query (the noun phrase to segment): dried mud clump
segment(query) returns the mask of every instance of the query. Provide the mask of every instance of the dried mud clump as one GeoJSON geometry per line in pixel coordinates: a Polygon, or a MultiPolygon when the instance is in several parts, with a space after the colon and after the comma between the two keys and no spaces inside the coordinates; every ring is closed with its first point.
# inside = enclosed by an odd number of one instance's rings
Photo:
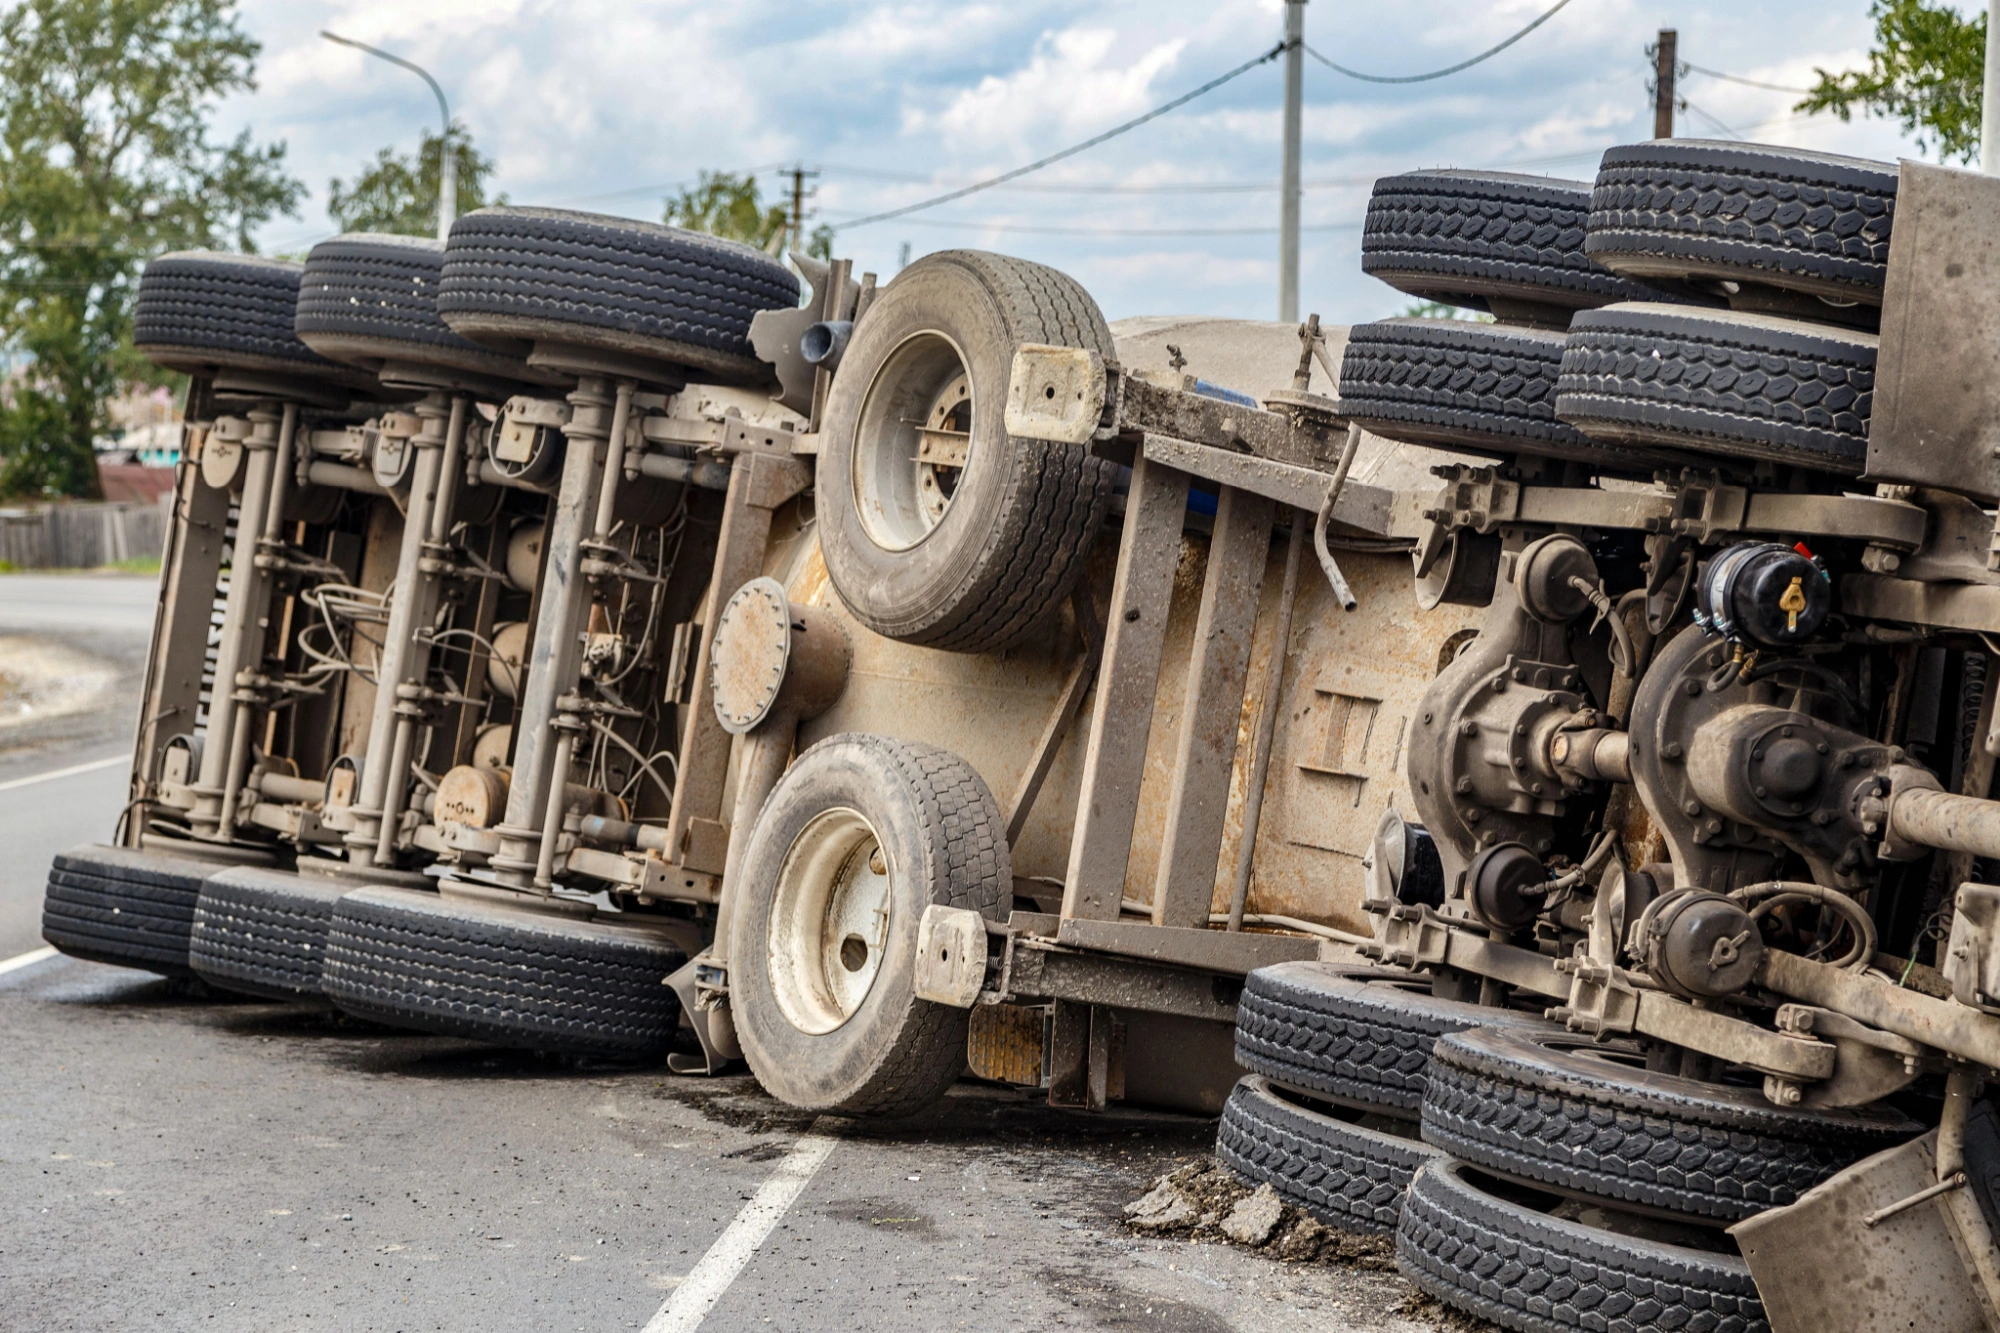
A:
{"type": "Polygon", "coordinates": [[[1395,1267],[1393,1238],[1345,1232],[1328,1226],[1281,1199],[1268,1184],[1253,1187],[1212,1159],[1193,1162],[1159,1178],[1149,1192],[1123,1209],[1126,1227],[1140,1234],[1240,1245],[1283,1262],[1331,1264],[1373,1271],[1392,1271],[1395,1267]]]}

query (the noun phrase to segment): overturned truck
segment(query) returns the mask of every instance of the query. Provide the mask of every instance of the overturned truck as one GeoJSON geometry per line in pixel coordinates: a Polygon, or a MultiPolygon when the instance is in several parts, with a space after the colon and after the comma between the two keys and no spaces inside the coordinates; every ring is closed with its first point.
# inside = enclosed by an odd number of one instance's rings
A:
{"type": "Polygon", "coordinates": [[[1988,798],[2000,739],[1992,318],[2000,309],[1990,180],[1747,145],[1673,141],[1611,151],[1594,185],[1460,170],[1379,181],[1363,241],[1364,268],[1412,295],[1490,313],[1493,322],[1401,319],[1345,329],[1103,317],[1079,285],[1042,265],[971,251],[929,255],[881,287],[839,262],[790,271],[747,247],[622,219],[504,207],[462,218],[447,242],[342,236],[296,265],[203,253],[155,260],[141,286],[136,341],[191,380],[183,462],[128,803],[114,842],[57,858],[44,933],[67,952],[484,1041],[717,1071],[740,1060],[787,1103],[852,1116],[918,1112],[969,1069],[1082,1108],[1124,1099],[1221,1113],[1221,1158],[1330,1224],[1395,1234],[1405,1271],[1441,1299],[1514,1328],[1995,1327],[2000,1136],[1981,1080],[2000,1064],[2000,806],[1988,798]]]}

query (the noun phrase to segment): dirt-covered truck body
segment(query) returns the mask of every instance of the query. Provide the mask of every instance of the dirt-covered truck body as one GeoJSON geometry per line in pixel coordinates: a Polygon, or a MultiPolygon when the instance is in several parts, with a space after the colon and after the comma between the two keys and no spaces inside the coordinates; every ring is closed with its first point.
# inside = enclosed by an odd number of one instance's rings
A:
{"type": "Polygon", "coordinates": [[[439,248],[342,237],[295,270],[195,255],[148,270],[163,311],[291,281],[296,316],[238,338],[168,315],[141,348],[195,376],[177,513],[121,846],[68,853],[51,873],[49,938],[69,950],[487,1041],[717,1070],[743,1060],[776,1097],[818,1113],[906,1116],[970,1070],[1084,1108],[1123,1099],[1221,1112],[1221,1160],[1327,1224],[1395,1234],[1403,1268],[1432,1295],[1513,1328],[1890,1326],[1996,1327],[1993,1245],[2000,1136],[1982,1081],[2000,1062],[1996,609],[1993,182],[1961,173],[1750,145],[1675,141],[1611,150],[1594,184],[1447,169],[1377,182],[1362,265],[1404,293],[1492,315],[1331,327],[1149,318],[1108,325],[1081,286],[1042,265],[966,250],[929,255],[886,284],[802,260],[810,290],[756,251],[645,224],[540,210],[482,210],[439,248]]]}

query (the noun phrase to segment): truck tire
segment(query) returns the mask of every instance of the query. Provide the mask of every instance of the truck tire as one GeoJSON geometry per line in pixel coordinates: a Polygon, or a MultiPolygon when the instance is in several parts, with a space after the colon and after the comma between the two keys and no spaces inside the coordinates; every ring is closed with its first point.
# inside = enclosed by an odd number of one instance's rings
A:
{"type": "Polygon", "coordinates": [[[423,891],[373,888],[351,891],[335,905],[323,970],[323,992],[343,1011],[386,1024],[524,1049],[638,1060],[656,1058],[668,1051],[678,1022],[678,1001],[663,979],[686,962],[683,950],[640,928],[446,899],[423,891]]]}
{"type": "Polygon", "coordinates": [[[110,846],[85,845],[55,856],[47,883],[42,920],[43,937],[62,952],[82,959],[145,970],[172,977],[189,977],[189,943],[198,894],[215,866],[110,846]]]}
{"type": "Polygon", "coordinates": [[[1672,459],[1657,449],[1638,449],[1596,441],[1556,416],[1556,390],[1565,350],[1564,334],[1550,330],[1420,318],[1397,318],[1353,326],[1342,360],[1339,389],[1342,412],[1368,430],[1389,439],[1504,455],[1524,453],[1553,457],[1608,470],[1647,473],[1672,459]]]}
{"type": "Polygon", "coordinates": [[[217,873],[203,884],[194,912],[188,962],[195,974],[215,985],[245,994],[286,1001],[321,999],[321,975],[334,905],[353,886],[276,870],[244,867],[217,873]]]}
{"type": "Polygon", "coordinates": [[[827,402],[816,493],[821,545],[832,582],[852,615],[878,634],[905,642],[974,654],[996,650],[1016,642],[1069,596],[1109,507],[1116,467],[1071,445],[1016,438],[1005,432],[1004,411],[1014,353],[1021,343],[1053,344],[1114,354],[1112,337],[1095,303],[1074,280],[1042,265],[981,252],[948,250],[919,259],[878,295],[852,337],[827,402]],[[963,465],[922,460],[915,422],[966,434],[963,465]]]}
{"type": "Polygon", "coordinates": [[[750,319],[761,310],[796,307],[799,281],[782,263],[749,245],[661,224],[558,209],[498,207],[478,210],[456,220],[446,244],[437,310],[455,333],[512,355],[524,356],[536,339],[576,344],[684,368],[708,378],[754,384],[770,379],[770,367],[755,357],[748,340],[750,319]]]}
{"type": "Polygon", "coordinates": [[[1878,339],[1869,333],[1754,314],[1640,303],[1581,313],[1571,325],[1554,403],[1557,417],[1605,444],[1748,461],[1767,461],[1841,474],[1859,474],[1865,461],[1878,339]]]}
{"type": "Polygon", "coordinates": [[[1270,1184],[1279,1196],[1320,1221],[1343,1230],[1375,1234],[1393,1234],[1409,1179],[1419,1166],[1440,1155],[1420,1142],[1356,1124],[1305,1105],[1259,1076],[1251,1075],[1238,1082],[1222,1112],[1216,1150],[1219,1160],[1252,1184],[1270,1184]]]}
{"type": "Polygon", "coordinates": [[[1520,1333],[1568,1333],[1572,1330],[1699,1330],[1703,1333],[1769,1333],[1769,1326],[1746,1263],[1735,1253],[1648,1240],[1557,1218],[1487,1187],[1462,1164],[1443,1159],[1426,1165],[1414,1176],[1404,1202],[1397,1238],[1398,1267],[1423,1292],[1457,1309],[1520,1333]]]}
{"type": "Polygon", "coordinates": [[[1846,1111],[1777,1108],[1759,1090],[1712,1084],[1644,1070],[1640,1057],[1564,1033],[1479,1029],[1442,1037],[1433,1052],[1422,1110],[1423,1137],[1434,1146],[1482,1169],[1564,1192],[1716,1223],[1732,1222],[1787,1203],[1855,1161],[1915,1135],[1920,1128],[1886,1107],[1846,1111]]]}
{"type": "Polygon", "coordinates": [[[296,262],[249,255],[190,251],[165,254],[146,263],[133,308],[133,341],[138,351],[157,365],[201,378],[225,370],[269,373],[355,388],[373,387],[373,377],[357,369],[331,362],[310,349],[296,335],[294,324],[304,266],[296,262]]]}
{"type": "Polygon", "coordinates": [[[1605,153],[1593,188],[1584,251],[1594,263],[1626,277],[1659,283],[1751,282],[1846,302],[1880,306],[1891,236],[1898,177],[1896,165],[1796,148],[1682,139],[1665,139],[1614,148],[1605,153]]]}
{"type": "Polygon", "coordinates": [[[934,902],[974,910],[995,921],[1005,918],[1013,879],[1003,819],[983,781],[965,761],[937,747],[870,735],[844,734],[823,739],[800,755],[769,796],[751,831],[731,912],[729,963],[731,1010],[742,1051],[753,1073],[773,1096],[803,1110],[888,1118],[912,1115],[940,1099],[965,1066],[967,1011],[918,999],[914,993],[915,938],[921,915],[934,902]]]}
{"type": "Polygon", "coordinates": [[[1238,1000],[1236,1063],[1275,1082],[1336,1103],[1414,1120],[1420,1115],[1432,1045],[1441,1035],[1475,1027],[1503,1025],[1553,1029],[1554,1025],[1530,1014],[1434,997],[1424,975],[1312,962],[1290,962],[1249,972],[1238,1000]]]}
{"type": "Polygon", "coordinates": [[[1592,264],[1585,254],[1585,222],[1592,204],[1590,183],[1500,172],[1437,168],[1381,178],[1373,186],[1362,237],[1362,270],[1396,289],[1428,301],[1495,313],[1499,318],[1562,328],[1573,310],[1624,301],[1665,299],[1658,290],[1592,264]]]}
{"type": "Polygon", "coordinates": [[[518,358],[487,349],[454,333],[438,314],[437,304],[444,259],[444,243],[433,238],[353,232],[315,245],[306,257],[293,326],[300,340],[319,355],[378,371],[391,359],[519,381],[542,378],[518,358]]]}

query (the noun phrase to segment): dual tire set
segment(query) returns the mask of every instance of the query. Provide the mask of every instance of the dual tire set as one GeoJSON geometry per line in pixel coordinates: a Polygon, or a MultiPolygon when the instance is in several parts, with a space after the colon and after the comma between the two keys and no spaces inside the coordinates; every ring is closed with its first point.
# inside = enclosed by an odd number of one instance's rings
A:
{"type": "Polygon", "coordinates": [[[678,1020],[678,1006],[662,979],[686,961],[679,947],[640,930],[498,907],[470,910],[431,891],[356,887],[326,877],[252,866],[228,868],[120,848],[87,845],[56,856],[44,902],[43,936],[71,956],[205,982],[223,991],[270,1000],[334,1007],[366,1019],[504,1045],[624,1059],[657,1058],[669,1048],[678,1020]]]}
{"type": "MultiPolygon", "coordinates": [[[[538,348],[579,349],[578,366],[609,356],[659,382],[760,383],[769,373],[748,342],[756,313],[796,306],[800,283],[780,262],[748,246],[654,224],[556,210],[496,208],[460,218],[449,241],[357,233],[319,244],[303,263],[206,252],[168,254],[147,265],[135,305],[135,343],[153,362],[213,382],[217,395],[297,401],[347,421],[371,408],[442,390],[496,404],[517,393],[559,394],[583,371],[533,357],[538,348]]],[[[658,1058],[671,1046],[680,1016],[673,991],[660,983],[687,959],[680,945],[646,926],[448,898],[433,890],[358,886],[355,880],[269,868],[287,852],[279,846],[228,857],[265,863],[228,870],[205,860],[90,846],[57,857],[45,902],[44,934],[75,955],[203,980],[230,991],[282,1000],[332,1004],[366,1019],[502,1044],[622,1058],[658,1058]]]]}
{"type": "Polygon", "coordinates": [[[1239,1002],[1236,1059],[1248,1070],[1224,1109],[1216,1153],[1227,1166],[1332,1227],[1395,1238],[1399,1265],[1420,1288],[1448,1304],[1522,1333],[1634,1327],[1758,1330],[1766,1327],[1754,1283],[1724,1228],[1768,1208],[1783,1206],[1853,1162],[1920,1132],[1890,1110],[1812,1111],[1773,1107],[1756,1087],[1702,1082],[1649,1070],[1636,1049],[1579,1038],[1534,1014],[1434,997],[1421,974],[1300,962],[1252,972],[1239,1002]]]}
{"type": "Polygon", "coordinates": [[[1343,405],[1367,428],[1385,437],[1497,456],[1536,455],[1601,473],[1645,475],[1659,468],[1782,465],[1840,477],[1858,474],[1865,458],[1879,319],[1898,179],[1894,165],[1767,145],[1664,140],[1607,151],[1594,184],[1457,169],[1419,172],[1377,181],[1363,232],[1363,270],[1422,300],[1492,313],[1497,323],[1404,318],[1354,327],[1339,381],[1343,405]]]}

